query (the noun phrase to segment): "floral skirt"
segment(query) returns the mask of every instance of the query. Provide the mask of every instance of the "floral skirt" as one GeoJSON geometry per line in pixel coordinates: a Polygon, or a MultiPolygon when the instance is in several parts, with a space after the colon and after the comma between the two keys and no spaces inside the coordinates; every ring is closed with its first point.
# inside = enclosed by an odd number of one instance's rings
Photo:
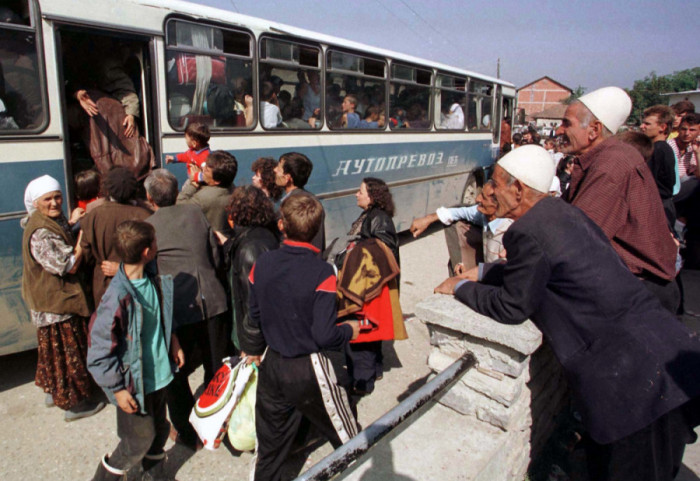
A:
{"type": "Polygon", "coordinates": [[[38,340],[38,360],[35,381],[36,385],[42,388],[44,392],[51,394],[55,405],[62,409],[67,410],[75,406],[83,400],[92,396],[96,391],[96,386],[87,369],[87,351],[88,319],[80,316],[74,316],[67,320],[39,328],[37,332],[38,340]]]}

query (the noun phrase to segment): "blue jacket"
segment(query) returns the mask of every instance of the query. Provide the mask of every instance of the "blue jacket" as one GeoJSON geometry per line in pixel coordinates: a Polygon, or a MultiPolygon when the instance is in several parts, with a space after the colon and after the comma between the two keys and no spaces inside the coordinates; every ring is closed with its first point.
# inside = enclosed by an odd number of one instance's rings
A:
{"type": "MultiPolygon", "coordinates": [[[[121,264],[117,273],[111,282],[90,322],[87,360],[89,372],[113,404],[117,404],[113,393],[126,388],[139,404],[140,413],[144,414],[145,396],[142,374],[143,366],[141,339],[142,317],[142,307],[137,300],[136,293],[121,264]]],[[[161,307],[161,321],[163,325],[166,347],[170,353],[172,322],[173,284],[171,276],[157,275],[149,271],[148,266],[144,272],[155,284],[161,307]]],[[[171,360],[171,367],[176,368],[171,360]]]]}

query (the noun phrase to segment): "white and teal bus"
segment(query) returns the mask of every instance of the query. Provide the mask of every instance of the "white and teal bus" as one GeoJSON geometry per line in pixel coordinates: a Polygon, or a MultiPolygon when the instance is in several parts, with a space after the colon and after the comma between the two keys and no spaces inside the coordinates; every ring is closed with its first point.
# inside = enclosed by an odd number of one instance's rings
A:
{"type": "MultiPolygon", "coordinates": [[[[112,62],[130,79],[139,102],[136,123],[161,164],[164,156],[186,150],[182,132],[190,121],[209,124],[212,150],[224,149],[234,154],[239,163],[238,184],[249,183],[251,163],[258,157],[278,157],[286,151],[304,152],[315,164],[307,189],[320,197],[326,210],[326,230],[329,240],[347,230],[358,214],[354,196],[364,176],[382,177],[390,186],[397,206],[396,224],[399,230],[407,229],[412,219],[440,206],[472,201],[497,153],[502,118],[512,115],[515,93],[513,84],[465,70],[273,22],[180,1],[158,0],[4,0],[0,9],[0,250],[0,355],[35,347],[35,331],[21,297],[21,219],[25,214],[23,191],[30,179],[49,173],[63,184],[68,209],[75,206],[72,176],[93,164],[80,128],[83,114],[74,97],[75,90],[87,85],[102,62],[112,62]],[[348,93],[357,97],[357,114],[380,120],[349,129],[342,120],[341,101],[348,93]],[[267,121],[264,93],[272,83],[281,121],[267,121]]],[[[182,181],[186,177],[183,166],[168,165],[182,181]]]]}

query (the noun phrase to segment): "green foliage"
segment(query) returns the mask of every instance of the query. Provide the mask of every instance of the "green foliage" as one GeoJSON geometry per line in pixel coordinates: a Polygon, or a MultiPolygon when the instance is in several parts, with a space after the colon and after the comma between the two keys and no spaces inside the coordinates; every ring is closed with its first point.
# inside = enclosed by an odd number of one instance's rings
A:
{"type": "Polygon", "coordinates": [[[586,88],[580,85],[572,92],[570,96],[562,100],[561,103],[568,105],[572,103],[575,100],[582,96],[585,92],[586,88]]]}
{"type": "Polygon", "coordinates": [[[642,113],[645,109],[653,105],[660,104],[668,104],[668,99],[659,95],[662,93],[677,92],[697,89],[697,80],[700,76],[700,67],[697,67],[676,72],[663,76],[659,76],[653,71],[644,79],[635,81],[632,89],[625,89],[632,99],[633,105],[633,109],[629,120],[638,123],[641,121],[642,113]]]}

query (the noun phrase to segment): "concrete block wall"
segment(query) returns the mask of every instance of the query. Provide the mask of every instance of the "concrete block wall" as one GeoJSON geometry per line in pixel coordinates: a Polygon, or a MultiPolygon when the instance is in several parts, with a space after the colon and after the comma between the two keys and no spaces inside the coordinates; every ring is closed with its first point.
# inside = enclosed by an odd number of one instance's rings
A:
{"type": "MultiPolygon", "coordinates": [[[[520,481],[524,479],[529,464],[543,446],[555,427],[554,419],[568,401],[566,382],[558,362],[549,348],[543,341],[540,331],[529,321],[516,325],[504,325],[473,311],[450,296],[436,294],[420,302],[416,307],[416,316],[428,326],[432,348],[427,363],[436,374],[447,367],[465,352],[470,352],[477,358],[477,365],[462,376],[440,399],[440,403],[463,415],[499,429],[498,442],[502,445],[489,460],[481,461],[484,467],[478,471],[493,481],[520,481]]],[[[477,475],[474,480],[483,479],[477,475]]],[[[483,456],[474,456],[482,460],[483,456]]]]}

